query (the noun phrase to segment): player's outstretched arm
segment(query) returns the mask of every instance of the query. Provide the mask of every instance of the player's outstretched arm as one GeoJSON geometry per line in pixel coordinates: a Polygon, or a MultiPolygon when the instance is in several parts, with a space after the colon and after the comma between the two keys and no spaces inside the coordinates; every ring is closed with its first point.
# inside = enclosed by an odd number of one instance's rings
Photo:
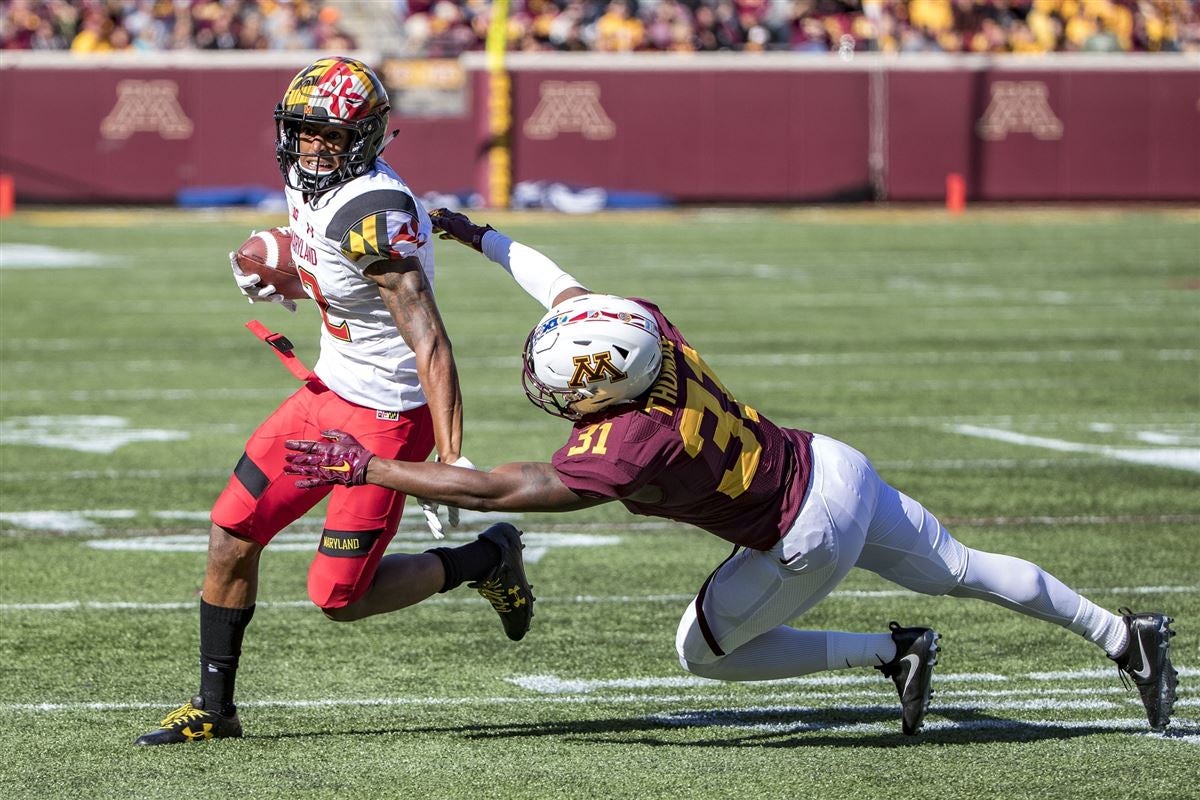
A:
{"type": "Polygon", "coordinates": [[[376,457],[347,433],[336,429],[321,432],[330,441],[288,440],[285,446],[295,452],[287,456],[286,473],[301,476],[296,486],[306,488],[329,484],[357,485],[369,483],[438,502],[479,511],[569,511],[596,505],[605,500],[582,497],[563,484],[552,464],[540,462],[524,462],[501,465],[489,472],[463,469],[435,462],[410,463],[376,457]]]}
{"type": "Polygon", "coordinates": [[[490,226],[477,226],[466,215],[439,207],[430,212],[431,223],[440,233],[440,238],[457,241],[483,253],[487,258],[503,267],[526,292],[548,309],[571,297],[591,293],[572,276],[566,273],[552,260],[539,251],[515,241],[490,226]]]}

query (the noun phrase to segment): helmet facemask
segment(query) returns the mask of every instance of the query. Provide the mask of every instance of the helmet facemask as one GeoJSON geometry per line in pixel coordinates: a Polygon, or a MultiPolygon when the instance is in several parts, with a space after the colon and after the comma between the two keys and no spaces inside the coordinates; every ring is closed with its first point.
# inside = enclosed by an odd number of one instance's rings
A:
{"type": "Polygon", "coordinates": [[[326,191],[363,175],[371,169],[386,143],[384,139],[390,105],[383,85],[368,66],[354,59],[339,57],[319,60],[301,72],[292,80],[274,115],[277,127],[276,154],[285,183],[291,188],[314,194],[326,191]],[[299,133],[306,124],[318,128],[335,126],[348,132],[345,150],[339,153],[303,153],[299,133]],[[301,166],[301,159],[313,157],[334,160],[335,168],[313,172],[301,166]]]}
{"type": "Polygon", "coordinates": [[[538,378],[534,361],[533,348],[534,338],[537,333],[536,328],[527,339],[524,353],[523,364],[522,386],[527,396],[534,405],[552,415],[573,421],[580,420],[584,414],[572,405],[586,396],[577,390],[556,389],[538,378]]]}

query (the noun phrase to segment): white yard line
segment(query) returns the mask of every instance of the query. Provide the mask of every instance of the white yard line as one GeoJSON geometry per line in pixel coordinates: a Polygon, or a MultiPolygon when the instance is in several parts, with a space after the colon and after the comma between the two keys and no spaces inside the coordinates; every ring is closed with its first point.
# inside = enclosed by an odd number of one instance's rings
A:
{"type": "MultiPolygon", "coordinates": [[[[216,477],[227,477],[230,473],[229,466],[183,469],[86,469],[63,471],[31,471],[0,473],[0,483],[57,483],[84,480],[124,480],[131,481],[164,480],[178,481],[216,477]]],[[[912,470],[930,470],[953,471],[992,469],[1026,470],[1035,469],[1061,469],[1068,464],[1072,467],[1109,465],[1112,459],[1078,457],[1066,458],[1061,457],[1041,459],[995,458],[918,460],[912,459],[874,460],[876,467],[885,471],[912,470]]],[[[535,430],[540,426],[505,423],[502,427],[509,432],[518,429],[535,430]]],[[[473,423],[472,430],[479,430],[486,426],[473,423]]]]}
{"type": "MultiPolygon", "coordinates": [[[[693,728],[725,728],[785,734],[825,731],[857,735],[897,733],[896,722],[776,721],[780,717],[791,717],[870,714],[890,716],[896,713],[895,703],[849,704],[845,701],[865,696],[860,692],[817,695],[810,692],[795,697],[806,705],[745,706],[717,709],[666,711],[643,717],[666,727],[693,728]],[[813,701],[824,699],[834,701],[825,705],[812,705],[813,701]]],[[[1166,734],[1149,732],[1142,717],[1059,720],[1001,719],[939,719],[947,713],[956,714],[1061,710],[1082,711],[1115,710],[1139,704],[1131,699],[1111,701],[1094,699],[1068,700],[1037,697],[1023,700],[980,700],[966,703],[934,704],[924,727],[925,732],[998,729],[1103,730],[1122,731],[1194,745],[1200,744],[1200,722],[1176,716],[1166,734]]],[[[240,704],[243,709],[281,708],[285,709],[398,707],[419,708],[472,707],[539,704],[640,705],[688,705],[725,700],[736,705],[746,698],[657,695],[621,695],[601,698],[584,696],[441,698],[325,698],[246,701],[240,704]]],[[[165,708],[170,703],[41,703],[0,703],[0,713],[28,713],[39,714],[157,710],[165,708]]],[[[772,693],[772,699],[786,701],[793,698],[772,693]]],[[[888,697],[890,692],[872,693],[866,697],[888,697]]]]}
{"type": "MultiPolygon", "coordinates": [[[[197,529],[206,529],[210,512],[177,510],[142,511],[131,509],[83,509],[79,510],[37,510],[0,512],[0,521],[22,530],[52,535],[101,533],[106,529],[96,520],[133,519],[140,515],[159,520],[196,523],[197,529]]],[[[1200,514],[1117,514],[1113,515],[1061,515],[970,517],[945,516],[942,521],[949,526],[994,527],[1032,526],[1161,524],[1195,524],[1200,522],[1200,514]]],[[[128,539],[94,540],[109,543],[92,545],[100,549],[121,549],[155,551],[202,552],[206,549],[206,534],[139,535],[128,539]]],[[[557,527],[567,536],[582,529],[627,531],[692,530],[684,525],[663,520],[623,522],[618,524],[562,522],[557,527]]],[[[311,548],[315,542],[312,537],[295,531],[319,531],[323,518],[314,515],[300,519],[291,526],[291,532],[282,533],[273,540],[272,550],[311,548]],[[284,544],[298,544],[304,547],[288,548],[284,544]]],[[[406,506],[395,546],[427,544],[423,519],[415,506],[406,506]]],[[[468,530],[473,526],[508,520],[521,520],[520,515],[463,511],[461,517],[465,532],[461,534],[449,533],[448,537],[467,541],[477,534],[468,530]]],[[[14,529],[0,529],[0,535],[16,533],[14,529]]]]}
{"type": "MultiPolygon", "coordinates": [[[[1200,358],[1200,351],[1188,348],[1166,349],[1136,348],[1072,348],[1052,350],[884,352],[820,353],[789,352],[785,353],[705,353],[706,360],[715,366],[738,367],[829,367],[882,365],[1009,364],[1080,363],[1142,361],[1191,362],[1200,358]]],[[[191,363],[176,359],[152,359],[81,360],[72,365],[77,372],[120,371],[183,371],[192,367],[191,363]]],[[[466,357],[459,360],[463,365],[509,370],[520,367],[520,359],[512,356],[466,357]]],[[[4,369],[11,373],[38,373],[46,368],[42,359],[5,359],[4,369]]],[[[20,399],[24,393],[5,392],[2,399],[20,399]]],[[[163,399],[188,399],[185,393],[174,397],[164,395],[163,399]]],[[[178,390],[184,393],[195,390],[178,390]]]]}
{"type": "MultiPolygon", "coordinates": [[[[585,694],[612,689],[660,689],[711,688],[725,685],[720,681],[688,675],[657,677],[638,677],[607,679],[568,679],[553,675],[528,675],[512,677],[505,680],[524,689],[543,695],[570,694],[585,694]]],[[[992,685],[1013,680],[1056,681],[1089,681],[1093,680],[1116,681],[1116,668],[1079,670],[1050,673],[1025,673],[1009,677],[991,673],[961,673],[937,674],[936,679],[939,687],[948,684],[985,684],[992,685]]],[[[786,679],[752,682],[754,687],[800,686],[811,687],[839,687],[869,685],[879,683],[879,676],[873,673],[838,671],[786,679]]],[[[1176,666],[1181,677],[1190,678],[1200,674],[1200,670],[1176,666]]],[[[995,690],[980,687],[971,693],[976,696],[994,695],[995,690]]],[[[1042,694],[1044,690],[1040,688],[1025,689],[1025,693],[1042,694]]],[[[1091,693],[1084,690],[1068,689],[1061,693],[1091,693]]]]}
{"type": "MultiPolygon", "coordinates": [[[[0,612],[20,613],[37,612],[119,611],[163,611],[196,610],[198,601],[172,602],[67,600],[23,603],[0,603],[0,612]]],[[[541,604],[561,605],[581,605],[686,603],[694,598],[694,594],[649,594],[645,595],[572,595],[550,596],[538,595],[537,602],[541,604]]],[[[1084,595],[1175,594],[1197,593],[1200,587],[1195,585],[1174,586],[1110,587],[1085,587],[1079,590],[1084,595]]],[[[841,590],[833,592],[828,599],[888,599],[920,596],[907,590],[841,590]]],[[[264,600],[257,603],[259,609],[313,609],[312,603],[307,600],[264,600]]],[[[472,605],[480,602],[475,596],[457,597],[431,597],[423,601],[420,605],[472,605]]],[[[1047,673],[1049,679],[1053,679],[1056,673],[1047,673]]]]}

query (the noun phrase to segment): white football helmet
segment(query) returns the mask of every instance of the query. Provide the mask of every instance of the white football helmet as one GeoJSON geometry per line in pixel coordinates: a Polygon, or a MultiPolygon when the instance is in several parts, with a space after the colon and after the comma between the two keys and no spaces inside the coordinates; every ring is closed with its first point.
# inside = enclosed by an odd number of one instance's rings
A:
{"type": "Polygon", "coordinates": [[[572,298],[551,309],[530,333],[524,349],[523,387],[531,402],[551,414],[574,421],[616,404],[633,401],[651,387],[659,373],[662,362],[659,327],[650,312],[636,302],[610,295],[588,294],[572,298]]]}

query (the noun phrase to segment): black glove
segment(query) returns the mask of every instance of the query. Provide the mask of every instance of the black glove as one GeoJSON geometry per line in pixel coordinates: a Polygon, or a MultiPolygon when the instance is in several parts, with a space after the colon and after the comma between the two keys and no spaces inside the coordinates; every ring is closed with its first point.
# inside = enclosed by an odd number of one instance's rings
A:
{"type": "Polygon", "coordinates": [[[435,229],[440,232],[440,238],[444,240],[454,240],[482,252],[482,239],[486,232],[495,230],[491,225],[480,226],[475,225],[466,215],[443,208],[438,208],[430,212],[431,221],[435,229]]]}

